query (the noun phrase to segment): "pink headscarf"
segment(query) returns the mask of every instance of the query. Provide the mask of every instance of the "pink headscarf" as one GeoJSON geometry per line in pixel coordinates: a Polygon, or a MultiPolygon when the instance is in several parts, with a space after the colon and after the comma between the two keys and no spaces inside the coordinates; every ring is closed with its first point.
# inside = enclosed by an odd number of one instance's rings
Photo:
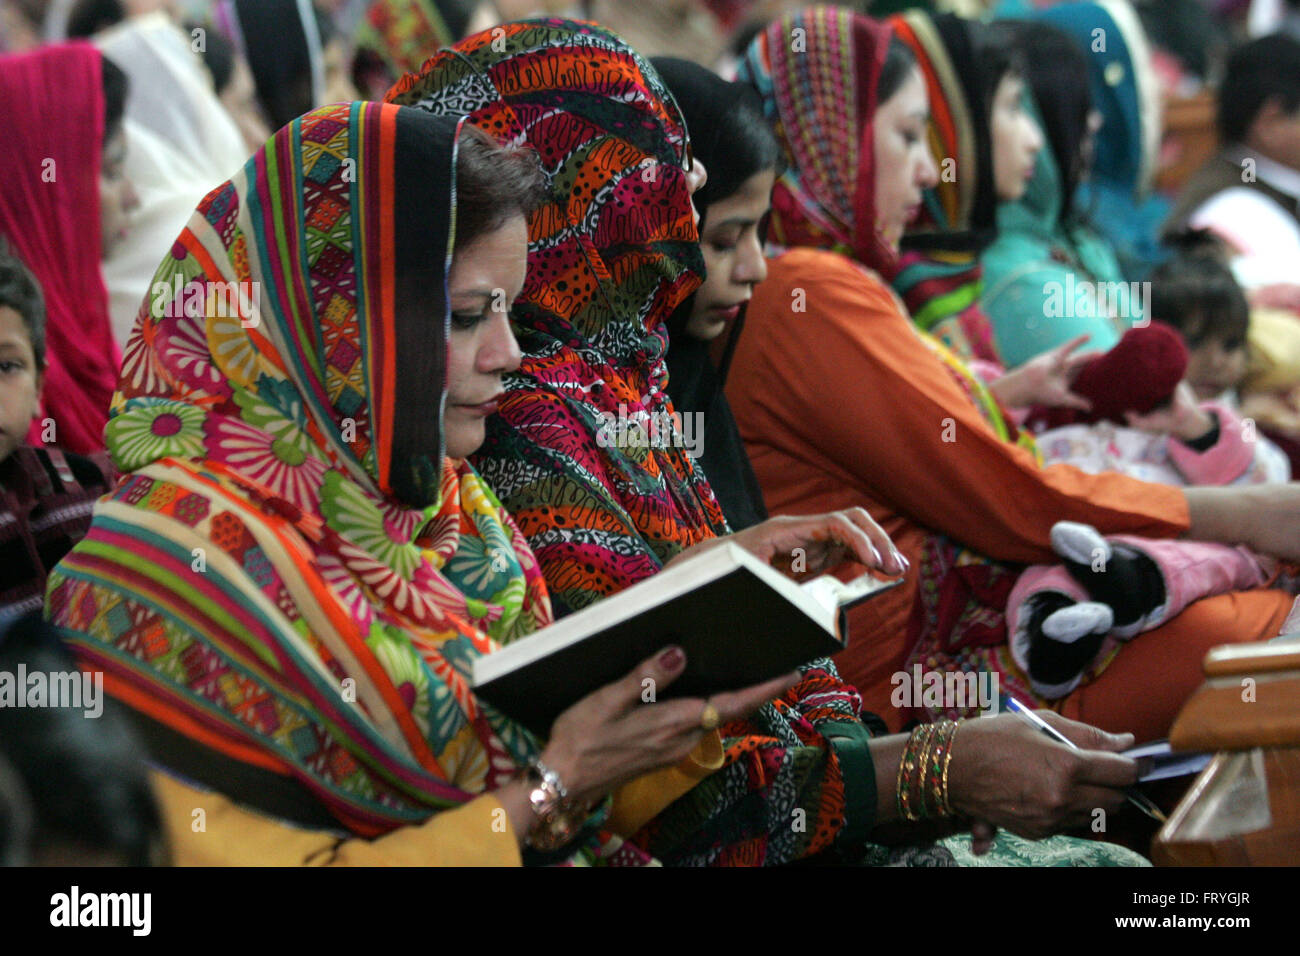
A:
{"type": "MultiPolygon", "coordinates": [[[[101,230],[99,183],[104,122],[101,56],[93,46],[79,43],[47,47],[28,53],[0,57],[0,103],[4,103],[4,123],[0,138],[0,234],[41,283],[46,305],[46,362],[41,417],[54,420],[54,443],[72,452],[87,453],[104,449],[103,433],[121,359],[112,334],[106,292],[101,272],[101,230]]],[[[37,421],[28,437],[33,444],[41,444],[41,425],[37,421]]]]}

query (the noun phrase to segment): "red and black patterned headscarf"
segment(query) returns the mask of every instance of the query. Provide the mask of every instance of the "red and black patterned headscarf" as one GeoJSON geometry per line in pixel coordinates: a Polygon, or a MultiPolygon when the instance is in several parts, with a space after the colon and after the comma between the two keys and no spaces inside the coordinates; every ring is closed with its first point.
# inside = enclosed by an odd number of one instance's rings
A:
{"type": "Polygon", "coordinates": [[[438,53],[389,92],[389,101],[442,113],[461,114],[505,143],[527,144],[537,151],[550,178],[550,198],[530,217],[528,278],[514,309],[515,328],[525,357],[520,371],[506,379],[507,394],[474,461],[532,542],[554,595],[569,608],[584,606],[653,573],[677,552],[726,528],[720,507],[706,481],[687,454],[666,393],[666,319],[699,285],[704,269],[685,178],[689,157],[686,124],[655,70],[622,40],[597,25],[553,19],[504,24],[468,38],[438,53]]]}

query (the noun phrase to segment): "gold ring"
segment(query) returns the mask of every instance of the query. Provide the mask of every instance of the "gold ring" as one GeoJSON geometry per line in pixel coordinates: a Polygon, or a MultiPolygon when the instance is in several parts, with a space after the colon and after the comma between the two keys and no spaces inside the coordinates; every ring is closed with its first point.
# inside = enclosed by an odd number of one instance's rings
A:
{"type": "Polygon", "coordinates": [[[701,728],[706,731],[711,731],[717,728],[721,722],[721,716],[715,707],[710,703],[706,702],[701,716],[700,723],[701,728]]]}

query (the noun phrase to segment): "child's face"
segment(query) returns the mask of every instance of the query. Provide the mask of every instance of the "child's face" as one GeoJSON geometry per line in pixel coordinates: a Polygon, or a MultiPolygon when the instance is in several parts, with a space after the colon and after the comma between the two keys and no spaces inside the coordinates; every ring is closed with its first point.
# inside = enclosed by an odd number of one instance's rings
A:
{"type": "Polygon", "coordinates": [[[1238,339],[1226,341],[1218,338],[1209,338],[1190,351],[1186,379],[1192,386],[1198,398],[1202,400],[1210,399],[1239,384],[1246,370],[1246,354],[1244,343],[1238,339]]]}
{"type": "Polygon", "coordinates": [[[29,334],[19,312],[9,307],[0,305],[0,461],[7,459],[14,449],[23,444],[32,421],[38,414],[41,374],[37,368],[29,334]]]}

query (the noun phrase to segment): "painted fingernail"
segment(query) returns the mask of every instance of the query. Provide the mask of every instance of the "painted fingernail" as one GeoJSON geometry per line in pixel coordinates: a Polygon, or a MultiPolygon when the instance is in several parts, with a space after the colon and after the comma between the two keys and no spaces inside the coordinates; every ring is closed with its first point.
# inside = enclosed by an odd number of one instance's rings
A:
{"type": "Polygon", "coordinates": [[[671,671],[679,669],[684,663],[685,658],[684,653],[680,647],[676,646],[672,646],[666,650],[660,655],[659,660],[660,666],[667,670],[671,671]]]}

